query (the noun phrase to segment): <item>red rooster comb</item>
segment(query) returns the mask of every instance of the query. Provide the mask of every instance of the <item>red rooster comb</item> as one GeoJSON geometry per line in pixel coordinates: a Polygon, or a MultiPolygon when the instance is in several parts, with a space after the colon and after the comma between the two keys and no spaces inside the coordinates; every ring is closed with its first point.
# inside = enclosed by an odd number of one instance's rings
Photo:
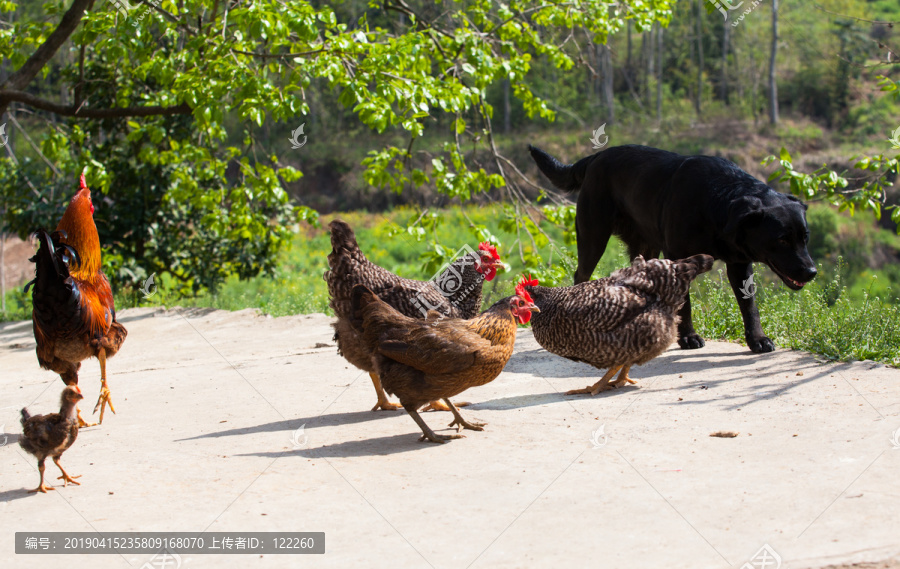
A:
{"type": "Polygon", "coordinates": [[[80,177],[80,189],[87,189],[86,181],[84,173],[82,173],[80,177]]]}
{"type": "Polygon", "coordinates": [[[515,290],[516,295],[530,303],[534,303],[531,295],[523,288],[527,286],[536,286],[540,283],[538,280],[533,278],[529,275],[523,275],[521,281],[516,285],[515,290]]]}
{"type": "Polygon", "coordinates": [[[488,242],[483,242],[479,244],[479,250],[489,253],[495,260],[499,260],[500,258],[497,248],[488,242]]]}

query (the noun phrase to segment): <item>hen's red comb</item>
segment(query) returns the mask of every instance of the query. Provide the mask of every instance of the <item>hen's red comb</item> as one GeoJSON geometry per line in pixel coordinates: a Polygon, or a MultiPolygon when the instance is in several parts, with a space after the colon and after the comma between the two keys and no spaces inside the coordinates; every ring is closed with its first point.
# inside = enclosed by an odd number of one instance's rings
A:
{"type": "Polygon", "coordinates": [[[522,298],[528,302],[533,303],[533,300],[529,293],[523,288],[526,286],[536,286],[540,283],[538,280],[533,278],[529,275],[523,275],[519,283],[516,285],[515,290],[516,295],[522,298]]]}
{"type": "Polygon", "coordinates": [[[87,189],[86,181],[84,173],[82,173],[80,177],[80,189],[87,189]]]}
{"type": "Polygon", "coordinates": [[[479,250],[489,253],[494,259],[499,260],[500,258],[497,248],[488,242],[483,242],[479,244],[479,250]]]}

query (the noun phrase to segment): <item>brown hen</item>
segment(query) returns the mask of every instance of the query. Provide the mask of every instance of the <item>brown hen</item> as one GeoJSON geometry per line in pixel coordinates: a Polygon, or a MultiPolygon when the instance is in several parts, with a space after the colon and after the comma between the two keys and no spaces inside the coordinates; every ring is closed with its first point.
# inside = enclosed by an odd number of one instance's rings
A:
{"type": "Polygon", "coordinates": [[[567,392],[571,394],[589,393],[595,395],[600,392],[634,382],[627,374],[631,366],[646,363],[665,351],[670,344],[677,339],[678,313],[684,302],[693,279],[712,268],[713,256],[697,255],[682,260],[649,259],[637,256],[630,267],[618,270],[608,277],[567,287],[552,288],[537,286],[537,281],[523,280],[524,287],[532,296],[540,311],[531,321],[535,339],[546,350],[574,361],[583,362],[608,371],[595,385],[567,392]],[[615,382],[610,381],[618,371],[619,375],[615,382]]]}
{"type": "Polygon", "coordinates": [[[486,384],[498,376],[512,355],[518,323],[527,323],[533,311],[538,311],[526,293],[519,288],[515,296],[504,298],[476,317],[469,320],[451,318],[422,320],[403,315],[362,285],[356,285],[352,292],[352,324],[372,357],[372,366],[379,376],[386,391],[397,396],[403,406],[424,433],[420,440],[442,443],[463,435],[438,435],[422,420],[417,411],[420,405],[442,398],[455,417],[450,425],[473,430],[483,430],[484,423],[467,422],[449,399],[469,388],[486,384]]]}
{"type": "Polygon", "coordinates": [[[70,482],[79,486],[81,484],[73,479],[81,476],[69,476],[59,463],[62,453],[70,448],[77,438],[79,427],[77,403],[84,398],[79,387],[71,384],[63,390],[61,398],[61,408],[59,413],[32,416],[24,407],[21,411],[21,422],[24,434],[19,441],[21,448],[37,458],[40,475],[40,485],[29,493],[40,492],[44,493],[55,488],[44,485],[45,460],[50,456],[63,474],[58,478],[64,480],[64,487],[70,482]]]}
{"type": "MultiPolygon", "coordinates": [[[[372,411],[399,409],[400,405],[389,402],[372,363],[371,353],[349,321],[351,317],[351,293],[355,285],[362,284],[400,313],[408,317],[424,319],[430,310],[441,316],[456,318],[472,318],[481,310],[483,281],[494,279],[500,262],[496,248],[487,243],[480,244],[477,254],[469,253],[455,260],[437,279],[437,286],[433,283],[403,278],[369,261],[359,248],[353,231],[345,221],[335,220],[330,223],[333,250],[328,257],[330,270],[323,276],[327,283],[330,297],[330,305],[337,317],[334,327],[339,353],[349,362],[358,368],[369,373],[374,385],[378,400],[372,411]]],[[[445,405],[438,401],[433,401],[430,408],[449,410],[445,405]]]]}

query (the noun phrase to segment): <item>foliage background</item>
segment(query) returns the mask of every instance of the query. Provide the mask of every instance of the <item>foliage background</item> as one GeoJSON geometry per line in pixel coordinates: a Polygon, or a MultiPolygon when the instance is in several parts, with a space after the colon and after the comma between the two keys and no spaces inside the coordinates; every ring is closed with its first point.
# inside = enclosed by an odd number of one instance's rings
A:
{"type": "MultiPolygon", "coordinates": [[[[514,273],[528,269],[550,284],[570,282],[573,246],[571,202],[547,186],[526,153],[532,142],[570,162],[592,152],[590,133],[604,123],[611,144],[640,143],[682,152],[724,155],[757,176],[818,205],[810,210],[813,257],[822,264],[820,282],[798,296],[776,292],[762,312],[781,344],[795,346],[801,334],[778,324],[790,321],[846,335],[847,327],[818,326],[842,308],[857,316],[896,305],[900,255],[896,148],[887,140],[900,125],[896,27],[900,6],[891,1],[841,0],[781,3],[775,72],[781,120],[771,125],[767,117],[772,5],[763,3],[735,24],[738,11],[725,21],[712,4],[695,0],[648,0],[616,4],[593,2],[385,2],[167,1],[121,14],[109,3],[88,0],[0,2],[0,102],[10,138],[0,162],[1,231],[26,236],[38,226],[54,226],[82,170],[99,196],[96,217],[105,249],[104,267],[116,286],[119,306],[174,303],[235,309],[253,306],[275,314],[326,310],[322,274],[328,247],[318,216],[339,212],[360,229],[361,245],[374,260],[409,277],[426,278],[462,244],[489,239],[500,245],[514,273]],[[12,89],[20,71],[70,11],[84,8],[72,33],[32,79],[12,89]],[[159,275],[159,293],[147,302],[138,289],[151,273],[159,275]],[[291,132],[303,124],[307,144],[292,149],[291,132]]],[[[734,338],[735,306],[712,275],[696,292],[712,312],[700,323],[709,337],[734,338]]],[[[597,271],[602,275],[627,263],[620,244],[612,244],[597,271]]],[[[9,291],[4,319],[24,317],[28,302],[20,291],[9,291]]],[[[810,341],[805,348],[857,358],[858,338],[838,351],[810,341]]],[[[493,295],[511,284],[501,279],[493,295]]]]}

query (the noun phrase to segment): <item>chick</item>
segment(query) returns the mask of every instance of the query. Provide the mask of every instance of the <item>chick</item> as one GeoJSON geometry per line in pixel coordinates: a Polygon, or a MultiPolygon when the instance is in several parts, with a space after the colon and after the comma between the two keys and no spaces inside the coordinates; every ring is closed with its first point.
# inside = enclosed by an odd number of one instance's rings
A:
{"type": "Polygon", "coordinates": [[[37,457],[40,474],[40,485],[28,493],[40,492],[44,493],[55,488],[44,485],[45,458],[51,457],[63,475],[58,478],[64,480],[64,487],[70,482],[79,486],[81,484],[73,479],[81,476],[70,476],[62,467],[59,461],[63,453],[71,447],[78,435],[79,425],[77,404],[84,398],[79,387],[75,385],[69,385],[62,391],[60,413],[32,416],[25,407],[21,411],[24,436],[18,441],[22,449],[37,457]]]}

